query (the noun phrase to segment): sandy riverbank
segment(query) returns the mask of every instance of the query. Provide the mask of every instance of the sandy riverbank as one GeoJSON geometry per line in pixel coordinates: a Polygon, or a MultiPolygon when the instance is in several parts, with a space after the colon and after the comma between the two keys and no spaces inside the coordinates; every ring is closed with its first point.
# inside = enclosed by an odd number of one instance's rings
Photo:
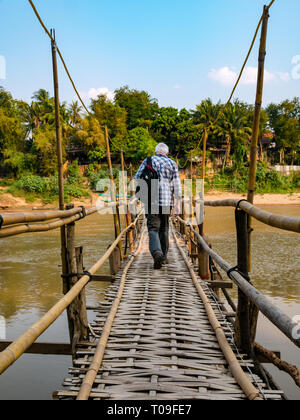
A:
{"type": "MultiPolygon", "coordinates": [[[[12,211],[46,209],[56,209],[58,205],[52,204],[44,204],[40,199],[32,203],[27,203],[25,199],[20,197],[15,197],[10,194],[2,193],[0,196],[0,210],[5,211],[12,211]]],[[[293,194],[271,194],[257,195],[255,198],[255,205],[300,205],[300,193],[295,193],[293,194]]],[[[242,199],[246,198],[246,195],[225,192],[213,191],[206,194],[206,200],[221,200],[231,198],[242,199]]],[[[96,204],[98,198],[98,194],[92,194],[91,199],[78,200],[74,200],[75,206],[83,205],[89,207],[96,204]]]]}
{"type": "MultiPolygon", "coordinates": [[[[261,194],[256,195],[255,200],[255,205],[300,205],[300,193],[295,193],[293,194],[265,194],[261,195],[261,194]]],[[[234,199],[243,199],[247,198],[247,195],[215,191],[216,192],[210,192],[205,195],[206,200],[222,200],[231,198],[234,199]]]]}

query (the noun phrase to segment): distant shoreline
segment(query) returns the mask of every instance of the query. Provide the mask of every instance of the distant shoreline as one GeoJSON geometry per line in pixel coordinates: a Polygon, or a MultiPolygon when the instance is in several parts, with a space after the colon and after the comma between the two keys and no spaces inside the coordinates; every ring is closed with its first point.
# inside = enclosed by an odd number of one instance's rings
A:
{"type": "MultiPolygon", "coordinates": [[[[300,193],[286,194],[279,194],[270,193],[266,194],[256,194],[254,204],[257,205],[300,205],[300,193]]],[[[212,200],[236,199],[247,199],[247,194],[240,194],[227,192],[217,191],[211,191],[205,194],[206,199],[212,200]]],[[[300,209],[299,214],[300,216],[300,209]]]]}
{"type": "MultiPolygon", "coordinates": [[[[0,196],[0,212],[5,212],[20,211],[24,210],[28,211],[35,210],[57,209],[57,204],[45,204],[40,200],[30,203],[26,203],[25,199],[20,197],[15,197],[10,194],[5,193],[0,196]]],[[[258,194],[255,198],[255,205],[300,205],[300,193],[295,193],[291,194],[258,194]]],[[[205,194],[205,199],[212,201],[228,199],[245,199],[247,195],[218,191],[211,191],[205,194]]],[[[82,205],[88,207],[95,206],[99,194],[93,193],[91,198],[80,200],[76,199],[72,201],[76,207],[82,205]]],[[[300,209],[299,214],[300,216],[300,209]]]]}

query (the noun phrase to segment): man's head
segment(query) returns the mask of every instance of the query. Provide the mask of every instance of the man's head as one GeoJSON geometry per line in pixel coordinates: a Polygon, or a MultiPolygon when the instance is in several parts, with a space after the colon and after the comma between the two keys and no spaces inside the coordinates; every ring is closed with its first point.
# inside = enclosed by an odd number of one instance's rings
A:
{"type": "Polygon", "coordinates": [[[156,155],[164,155],[168,156],[169,154],[169,149],[167,145],[163,143],[159,143],[161,144],[158,144],[155,151],[156,155]]]}

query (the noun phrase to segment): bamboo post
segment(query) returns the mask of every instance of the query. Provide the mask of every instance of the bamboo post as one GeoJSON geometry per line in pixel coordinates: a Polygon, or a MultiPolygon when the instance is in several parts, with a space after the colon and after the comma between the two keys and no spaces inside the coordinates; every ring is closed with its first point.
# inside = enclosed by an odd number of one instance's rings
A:
{"type": "MultiPolygon", "coordinates": [[[[116,192],[116,187],[114,181],[113,173],[113,169],[111,159],[108,131],[107,127],[105,125],[105,138],[106,142],[107,158],[109,170],[110,183],[111,189],[111,198],[112,202],[116,202],[117,201],[116,192]]],[[[119,219],[117,212],[117,205],[116,207],[113,211],[114,224],[115,228],[115,235],[116,239],[120,234],[121,230],[119,219]]],[[[120,251],[121,259],[123,259],[123,255],[122,244],[121,241],[118,246],[120,251]]]]}
{"type": "MultiPolygon", "coordinates": [[[[252,205],[254,202],[257,167],[257,160],[258,142],[260,123],[264,82],[265,64],[267,37],[269,14],[269,8],[265,5],[264,7],[262,27],[258,63],[258,76],[257,83],[256,100],[254,116],[250,155],[250,170],[249,175],[248,200],[252,205]]],[[[252,246],[252,237],[251,237],[253,230],[252,218],[250,216],[248,227],[248,269],[251,273],[252,261],[252,254],[251,250],[252,246]]],[[[258,321],[258,316],[259,312],[252,303],[250,306],[250,324],[255,330],[252,334],[256,335],[256,326],[258,321]]]]}
{"type": "MultiPolygon", "coordinates": [[[[251,144],[250,155],[250,171],[249,175],[248,200],[252,205],[254,202],[256,179],[257,167],[257,161],[258,141],[260,125],[260,121],[262,104],[264,80],[266,49],[267,35],[269,15],[269,10],[267,6],[264,6],[264,10],[261,36],[259,53],[258,64],[258,75],[257,84],[256,99],[254,115],[252,138],[251,144]]],[[[250,217],[249,222],[250,231],[249,229],[249,245],[251,245],[251,234],[252,228],[251,219],[250,217]]],[[[251,246],[249,246],[249,263],[251,267],[251,246]]]]}
{"type": "MultiPolygon", "coordinates": [[[[53,38],[51,42],[52,55],[53,71],[54,92],[55,106],[55,117],[56,131],[57,149],[58,171],[59,197],[59,208],[62,212],[65,208],[64,197],[63,172],[63,164],[62,141],[61,131],[60,112],[59,89],[58,75],[57,60],[57,47],[55,39],[55,31],[51,29],[51,34],[53,38]]],[[[62,272],[64,275],[67,274],[68,268],[67,264],[66,247],[66,230],[65,226],[61,226],[61,250],[62,268],[62,272]]],[[[63,279],[63,289],[64,293],[67,293],[68,287],[67,281],[63,279]]]]}
{"type": "MultiPolygon", "coordinates": [[[[209,261],[209,256],[201,246],[199,246],[198,249],[198,258],[199,270],[199,274],[202,280],[209,280],[210,278],[209,261]]],[[[207,147],[208,131],[205,129],[203,137],[203,152],[202,171],[201,176],[203,192],[204,192],[204,186],[206,170],[206,153],[207,147]]],[[[205,239],[204,234],[204,223],[202,222],[198,227],[200,235],[205,239]]]]}
{"type": "MultiPolygon", "coordinates": [[[[73,356],[75,353],[75,347],[79,341],[87,341],[89,337],[88,328],[88,322],[86,306],[85,293],[81,292],[70,305],[67,311],[70,337],[73,356]]],[[[75,223],[73,222],[67,226],[67,256],[69,272],[68,277],[69,292],[79,279],[78,272],[83,273],[82,251],[79,255],[77,250],[77,258],[76,260],[75,237],[75,223]]],[[[66,209],[70,209],[74,208],[74,204],[69,204],[66,209]]]]}
{"type": "MultiPolygon", "coordinates": [[[[201,177],[202,183],[203,193],[204,195],[204,188],[206,169],[206,153],[207,147],[208,131],[205,129],[203,137],[203,151],[202,170],[201,177]]],[[[199,232],[201,236],[204,236],[204,226],[202,222],[200,226],[199,224],[199,232]]]]}
{"type": "MultiPolygon", "coordinates": [[[[124,153],[122,149],[121,151],[121,168],[123,175],[123,181],[122,185],[123,193],[123,197],[124,205],[126,205],[126,216],[125,214],[126,227],[130,225],[132,223],[132,219],[129,207],[127,204],[127,194],[126,181],[124,177],[125,171],[125,166],[124,153]]],[[[134,248],[133,243],[133,235],[132,231],[129,231],[128,236],[130,251],[131,252],[133,252],[134,248]]]]}
{"type": "MultiPolygon", "coordinates": [[[[253,353],[253,348],[254,338],[251,343],[250,334],[250,320],[249,316],[250,312],[250,300],[239,288],[238,293],[238,304],[236,321],[235,326],[235,340],[238,347],[240,349],[244,352],[249,355],[253,353]]],[[[246,276],[248,276],[248,215],[242,210],[237,209],[235,214],[236,222],[237,239],[238,261],[238,270],[246,276]]]]}

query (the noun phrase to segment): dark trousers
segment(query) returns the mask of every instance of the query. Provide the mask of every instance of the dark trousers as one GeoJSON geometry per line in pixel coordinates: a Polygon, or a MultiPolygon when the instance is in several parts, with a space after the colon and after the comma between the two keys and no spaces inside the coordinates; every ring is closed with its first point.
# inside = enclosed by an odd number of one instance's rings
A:
{"type": "Polygon", "coordinates": [[[162,254],[166,259],[168,254],[169,248],[169,227],[170,211],[167,215],[165,210],[160,209],[159,214],[147,214],[147,221],[149,237],[150,247],[150,251],[153,257],[158,253],[162,254]]]}

